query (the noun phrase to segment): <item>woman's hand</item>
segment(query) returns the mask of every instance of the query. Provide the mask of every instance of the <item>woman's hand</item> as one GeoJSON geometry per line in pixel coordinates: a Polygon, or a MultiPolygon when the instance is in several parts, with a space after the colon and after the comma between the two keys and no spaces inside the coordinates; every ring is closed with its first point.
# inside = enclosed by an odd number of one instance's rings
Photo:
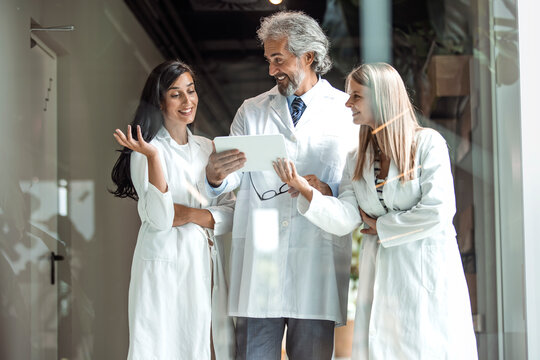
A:
{"type": "Polygon", "coordinates": [[[132,150],[140,153],[146,156],[148,163],[148,181],[164,194],[168,189],[168,185],[165,179],[158,155],[158,151],[156,147],[146,142],[143,137],[140,126],[137,124],[137,140],[133,139],[130,125],[128,125],[127,132],[127,136],[118,128],[113,135],[119,144],[132,150]]]}
{"type": "Polygon", "coordinates": [[[135,140],[132,136],[131,125],[128,125],[127,132],[127,136],[118,128],[113,135],[119,144],[132,150],[140,153],[144,155],[148,158],[157,156],[158,152],[156,148],[152,145],[146,142],[143,138],[140,126],[137,124],[137,139],[135,140]]]}
{"type": "Polygon", "coordinates": [[[376,221],[377,220],[370,217],[360,208],[359,208],[363,222],[369,226],[368,230],[365,228],[361,230],[361,234],[366,234],[377,235],[376,221]]]}
{"type": "Polygon", "coordinates": [[[289,186],[289,192],[293,197],[297,196],[297,191],[306,197],[310,202],[312,197],[312,188],[307,180],[303,177],[298,175],[295,166],[290,160],[278,158],[273,164],[274,169],[281,180],[289,186]]]}

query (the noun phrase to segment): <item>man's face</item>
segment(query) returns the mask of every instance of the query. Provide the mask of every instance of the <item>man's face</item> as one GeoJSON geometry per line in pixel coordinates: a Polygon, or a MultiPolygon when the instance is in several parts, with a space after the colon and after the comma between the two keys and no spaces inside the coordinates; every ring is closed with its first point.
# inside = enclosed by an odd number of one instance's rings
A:
{"type": "Polygon", "coordinates": [[[287,50],[287,41],[286,37],[278,40],[267,39],[264,45],[264,55],[269,64],[269,75],[275,78],[280,93],[285,96],[289,96],[295,93],[302,86],[306,76],[306,67],[309,72],[309,66],[303,57],[299,58],[287,50]]]}

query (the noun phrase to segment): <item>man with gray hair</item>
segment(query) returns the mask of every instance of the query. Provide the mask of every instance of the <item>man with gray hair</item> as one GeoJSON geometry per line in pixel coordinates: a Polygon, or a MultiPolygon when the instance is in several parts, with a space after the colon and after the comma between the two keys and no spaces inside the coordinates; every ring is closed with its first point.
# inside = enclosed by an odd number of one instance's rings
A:
{"type": "MultiPolygon", "coordinates": [[[[351,236],[334,237],[312,224],[297,212],[296,189],[288,189],[273,171],[240,172],[247,158],[237,150],[211,154],[206,170],[208,195],[212,197],[239,187],[234,217],[230,266],[229,315],[236,317],[237,359],[280,359],[283,334],[287,327],[286,348],[289,359],[332,359],[334,327],[345,324],[346,319],[351,250],[351,236]]],[[[269,64],[269,75],[275,78],[277,86],[266,92],[244,102],[237,112],[231,127],[231,135],[284,134],[289,159],[295,162],[299,174],[304,175],[312,185],[324,194],[337,196],[339,184],[347,152],[356,148],[358,130],[352,122],[351,111],[344,106],[349,97],[321,78],[332,66],[328,55],[329,43],[318,22],[301,12],[280,12],[262,19],[257,34],[264,48],[264,55],[269,64]]]]}

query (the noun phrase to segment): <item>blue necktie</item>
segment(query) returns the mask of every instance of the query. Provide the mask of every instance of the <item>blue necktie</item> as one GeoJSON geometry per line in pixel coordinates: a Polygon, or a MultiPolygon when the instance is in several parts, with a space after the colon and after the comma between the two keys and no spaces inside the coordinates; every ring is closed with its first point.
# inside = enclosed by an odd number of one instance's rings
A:
{"type": "Polygon", "coordinates": [[[306,107],[305,103],[304,103],[300,97],[296,97],[293,101],[291,105],[291,115],[294,127],[296,125],[301,117],[306,107]]]}

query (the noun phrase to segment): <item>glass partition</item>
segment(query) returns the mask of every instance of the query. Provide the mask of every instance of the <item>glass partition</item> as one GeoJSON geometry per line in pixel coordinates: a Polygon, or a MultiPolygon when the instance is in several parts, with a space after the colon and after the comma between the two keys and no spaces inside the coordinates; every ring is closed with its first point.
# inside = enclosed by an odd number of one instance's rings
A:
{"type": "MultiPolygon", "coordinates": [[[[243,101],[275,86],[255,35],[261,17],[281,9],[302,10],[320,21],[330,40],[333,69],[324,77],[335,87],[343,90],[345,75],[362,61],[388,61],[402,74],[423,126],[437,129],[449,144],[457,205],[454,224],[469,292],[480,359],[524,358],[526,349],[522,272],[523,250],[518,201],[512,198],[520,188],[521,153],[511,145],[520,139],[518,37],[515,0],[392,0],[378,1],[356,0],[284,1],[277,6],[264,1],[185,1],[101,0],[95,1],[5,0],[0,3],[0,102],[2,130],[0,134],[0,296],[0,359],[118,359],[128,356],[128,291],[131,261],[140,224],[135,201],[115,198],[107,191],[112,188],[110,176],[119,149],[112,135],[115,128],[125,129],[133,117],[144,82],[151,69],[165,59],[181,58],[195,67],[200,104],[193,132],[209,138],[226,134],[236,111],[243,101]]],[[[350,357],[352,320],[347,327],[336,329],[335,358],[350,357]]],[[[349,298],[350,320],[354,319],[357,253],[361,235],[355,234],[349,298]]]]}

